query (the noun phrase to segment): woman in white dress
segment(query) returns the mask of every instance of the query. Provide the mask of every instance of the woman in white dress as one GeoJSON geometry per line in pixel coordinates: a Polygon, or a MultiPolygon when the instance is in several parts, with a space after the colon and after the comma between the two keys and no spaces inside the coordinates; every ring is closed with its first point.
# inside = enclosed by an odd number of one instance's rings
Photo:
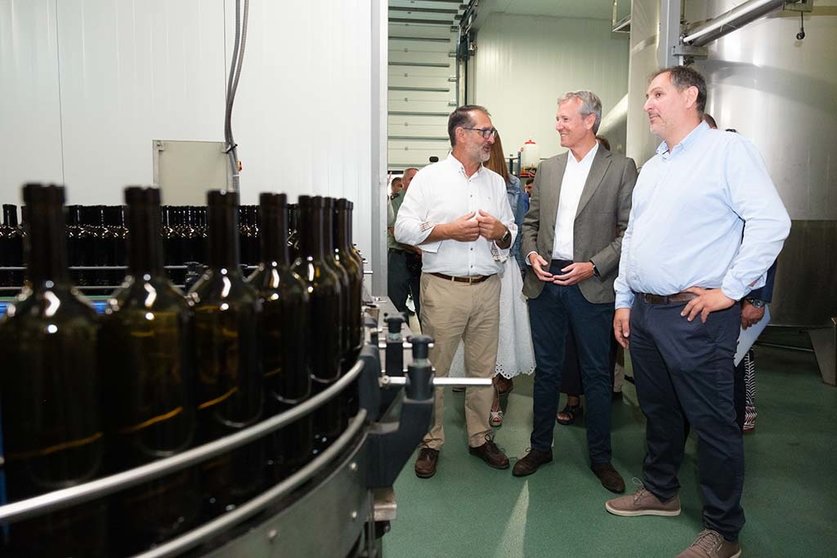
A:
{"type": "MultiPolygon", "coordinates": [[[[515,218],[518,234],[501,273],[499,340],[494,380],[495,395],[489,419],[491,426],[501,426],[503,419],[503,414],[499,397],[513,390],[513,378],[521,373],[530,374],[534,371],[535,363],[526,300],[522,293],[522,271],[526,267],[520,252],[522,222],[528,207],[528,198],[521,188],[519,179],[508,171],[500,137],[498,133],[492,146],[491,156],[484,166],[499,174],[506,183],[508,200],[515,218]]],[[[461,342],[450,368],[450,376],[465,376],[461,342]]]]}

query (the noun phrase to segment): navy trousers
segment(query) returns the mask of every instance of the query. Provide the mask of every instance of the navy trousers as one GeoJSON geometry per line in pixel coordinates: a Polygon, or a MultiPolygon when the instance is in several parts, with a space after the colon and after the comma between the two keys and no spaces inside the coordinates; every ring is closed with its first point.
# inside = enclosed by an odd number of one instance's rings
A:
{"type": "Polygon", "coordinates": [[[629,346],[639,404],[647,420],[646,429],[647,451],[643,469],[644,484],[649,491],[662,500],[673,498],[679,491],[678,470],[684,458],[685,433],[684,428],[686,419],[698,438],[698,476],[704,505],[703,516],[705,527],[720,532],[727,540],[736,541],[745,520],[740,502],[743,485],[744,469],[742,434],[737,422],[733,401],[734,369],[733,360],[740,328],[740,305],[736,304],[728,309],[711,313],[705,325],[698,317],[690,322],[680,315],[685,303],[649,304],[637,296],[631,312],[629,346]]]}
{"type": "MultiPolygon", "coordinates": [[[[585,419],[589,454],[592,464],[610,463],[611,457],[611,401],[612,383],[610,371],[610,353],[613,310],[613,303],[598,304],[587,301],[576,284],[568,287],[546,283],[540,296],[529,300],[529,316],[536,362],[533,393],[533,429],[530,439],[531,448],[542,451],[551,450],[562,375],[565,365],[567,332],[570,327],[576,332],[576,344],[586,399],[585,419]]],[[[560,274],[560,269],[571,262],[553,262],[549,273],[560,274]]]]}

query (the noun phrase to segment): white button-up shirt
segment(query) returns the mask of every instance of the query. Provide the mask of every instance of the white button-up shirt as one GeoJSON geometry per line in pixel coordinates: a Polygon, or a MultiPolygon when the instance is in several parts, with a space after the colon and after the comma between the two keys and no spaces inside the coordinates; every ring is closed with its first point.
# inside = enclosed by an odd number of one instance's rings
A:
{"type": "Polygon", "coordinates": [[[571,151],[568,154],[567,162],[562,181],[554,233],[554,243],[552,255],[552,259],[573,261],[574,251],[574,224],[581,195],[598,148],[598,141],[581,160],[577,161],[571,151]]]}
{"type": "Polygon", "coordinates": [[[395,228],[395,236],[398,242],[419,246],[422,250],[423,272],[444,274],[458,277],[492,275],[501,271],[510,250],[498,248],[495,242],[480,237],[469,243],[449,239],[422,244],[437,224],[449,223],[466,214],[481,210],[492,215],[503,223],[512,233],[512,245],[518,231],[507,199],[505,184],[498,174],[483,167],[468,178],[462,163],[451,154],[446,159],[423,168],[415,175],[398,213],[395,228]]]}

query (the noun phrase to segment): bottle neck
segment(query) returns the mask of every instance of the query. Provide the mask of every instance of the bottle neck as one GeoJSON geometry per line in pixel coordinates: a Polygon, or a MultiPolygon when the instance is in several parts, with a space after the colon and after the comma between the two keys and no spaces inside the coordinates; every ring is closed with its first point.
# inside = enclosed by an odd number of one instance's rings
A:
{"type": "Polygon", "coordinates": [[[15,205],[8,204],[4,204],[2,208],[3,210],[3,224],[10,227],[18,227],[17,209],[15,205]]]}
{"type": "Polygon", "coordinates": [[[28,206],[26,211],[27,247],[27,276],[34,289],[38,289],[50,282],[56,284],[65,284],[69,282],[69,275],[67,267],[67,257],[65,227],[65,218],[61,201],[56,198],[34,202],[28,206]]]}
{"type": "Polygon", "coordinates": [[[238,271],[240,263],[238,216],[237,206],[224,199],[219,201],[210,200],[208,207],[208,264],[210,268],[218,269],[225,268],[229,270],[238,271]]]}
{"type": "Polygon", "coordinates": [[[335,247],[334,224],[334,209],[333,204],[326,204],[323,210],[323,219],[321,231],[323,238],[323,248],[325,254],[333,256],[335,247]]]}
{"type": "Polygon", "coordinates": [[[271,203],[267,204],[263,203],[259,206],[260,216],[260,243],[261,259],[263,263],[268,264],[274,263],[285,266],[290,265],[288,241],[288,209],[286,205],[271,203]]]}
{"type": "Polygon", "coordinates": [[[128,253],[128,267],[129,273],[136,276],[146,274],[156,276],[164,274],[161,228],[161,210],[159,204],[147,200],[130,202],[127,209],[127,221],[128,233],[127,237],[128,253]]]}
{"type": "Polygon", "coordinates": [[[323,258],[325,251],[323,228],[323,206],[312,203],[302,205],[301,203],[298,207],[298,215],[299,227],[302,232],[300,240],[301,246],[301,255],[304,257],[310,257],[319,260],[323,258]]]}
{"type": "Polygon", "coordinates": [[[336,248],[342,252],[347,251],[350,247],[347,241],[347,210],[344,208],[338,207],[335,212],[335,218],[333,230],[336,243],[336,248]]]}

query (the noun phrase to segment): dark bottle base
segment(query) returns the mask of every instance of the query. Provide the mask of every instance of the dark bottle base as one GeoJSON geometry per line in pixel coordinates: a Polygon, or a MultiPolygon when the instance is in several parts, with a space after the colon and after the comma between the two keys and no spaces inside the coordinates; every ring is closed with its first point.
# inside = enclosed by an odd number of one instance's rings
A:
{"type": "Polygon", "coordinates": [[[3,528],[0,535],[4,542],[0,556],[12,558],[63,558],[69,556],[76,556],[88,558],[104,558],[112,555],[108,551],[107,506],[101,502],[94,502],[47,514],[37,518],[16,522],[3,528]]]}
{"type": "Polygon", "coordinates": [[[132,556],[173,538],[195,526],[201,511],[201,503],[199,479],[195,470],[188,469],[113,496],[109,508],[111,540],[110,555],[115,556],[132,556]]]}

